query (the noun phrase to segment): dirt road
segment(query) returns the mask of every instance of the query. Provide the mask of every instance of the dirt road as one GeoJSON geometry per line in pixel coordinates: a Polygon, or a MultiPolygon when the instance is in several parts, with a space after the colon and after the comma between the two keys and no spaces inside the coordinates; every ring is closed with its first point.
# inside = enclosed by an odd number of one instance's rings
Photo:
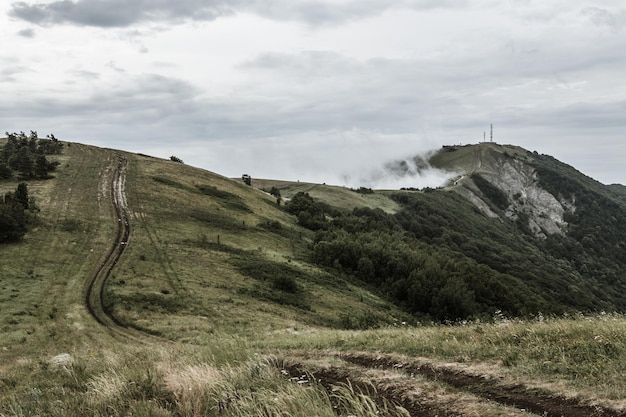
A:
{"type": "Polygon", "coordinates": [[[96,321],[107,328],[113,334],[138,341],[144,341],[147,335],[126,326],[107,311],[104,301],[104,290],[108,279],[121,257],[129,242],[130,232],[130,220],[124,191],[125,179],[125,172],[128,162],[126,158],[115,152],[113,160],[114,165],[106,181],[110,181],[110,197],[113,210],[111,220],[116,230],[116,235],[107,254],[95,272],[88,280],[85,298],[86,308],[96,321]]]}
{"type": "Polygon", "coordinates": [[[626,417],[626,412],[595,404],[542,389],[537,389],[517,383],[511,383],[501,379],[476,374],[453,364],[441,365],[394,355],[363,353],[330,354],[334,360],[320,360],[320,356],[308,355],[300,360],[285,360],[281,362],[290,375],[296,376],[306,374],[312,380],[321,383],[329,389],[336,384],[347,383],[372,396],[378,401],[399,405],[407,410],[411,416],[423,417],[494,416],[597,417],[626,417]]]}

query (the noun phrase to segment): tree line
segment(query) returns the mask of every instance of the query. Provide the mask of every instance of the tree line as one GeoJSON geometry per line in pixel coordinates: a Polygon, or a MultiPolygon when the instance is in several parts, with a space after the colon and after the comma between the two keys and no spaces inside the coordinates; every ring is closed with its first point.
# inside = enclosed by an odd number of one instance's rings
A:
{"type": "MultiPolygon", "coordinates": [[[[316,232],[312,247],[312,258],[316,263],[360,282],[380,292],[415,316],[439,321],[493,317],[497,313],[512,317],[597,311],[626,310],[623,299],[614,289],[624,289],[623,261],[598,257],[599,246],[612,255],[617,255],[624,246],[609,250],[616,242],[603,242],[598,235],[594,242],[598,248],[579,240],[581,226],[574,222],[570,236],[556,237],[543,241],[527,234],[515,221],[493,221],[482,214],[469,202],[455,193],[432,191],[426,192],[400,192],[391,197],[403,207],[395,214],[386,213],[379,209],[357,208],[350,212],[342,212],[316,200],[306,193],[298,193],[285,205],[285,209],[296,216],[299,224],[316,232]],[[574,247],[577,252],[563,254],[553,249],[558,245],[574,247]],[[573,258],[574,253],[587,264],[582,265],[573,258]],[[598,259],[604,262],[604,270],[600,270],[598,259]]],[[[620,218],[626,211],[611,205],[613,218],[620,218]]],[[[579,199],[581,212],[586,211],[579,199]]]]}
{"type": "Polygon", "coordinates": [[[7,142],[0,153],[0,179],[8,179],[13,177],[16,171],[20,180],[39,179],[45,179],[50,178],[50,172],[54,171],[58,165],[58,162],[52,162],[47,159],[46,155],[53,155],[62,153],[63,143],[56,138],[52,133],[45,138],[39,138],[37,132],[31,130],[28,136],[22,131],[18,133],[12,133],[6,132],[7,142]]]}
{"type": "Polygon", "coordinates": [[[17,241],[23,237],[27,230],[27,226],[29,221],[29,211],[35,209],[34,205],[29,197],[28,188],[26,183],[19,183],[14,192],[8,192],[0,197],[0,243],[8,243],[17,241]]]}
{"type": "MultiPolygon", "coordinates": [[[[6,143],[0,150],[0,180],[9,180],[15,177],[20,181],[29,180],[46,179],[51,178],[50,172],[55,171],[59,163],[55,161],[49,161],[46,155],[56,155],[62,153],[63,143],[52,134],[48,135],[44,138],[39,138],[37,132],[31,130],[28,135],[22,131],[15,133],[6,132],[6,143]]],[[[0,196],[0,243],[9,243],[18,241],[25,235],[37,209],[33,199],[29,195],[27,182],[20,182],[15,189],[0,196]]]]}

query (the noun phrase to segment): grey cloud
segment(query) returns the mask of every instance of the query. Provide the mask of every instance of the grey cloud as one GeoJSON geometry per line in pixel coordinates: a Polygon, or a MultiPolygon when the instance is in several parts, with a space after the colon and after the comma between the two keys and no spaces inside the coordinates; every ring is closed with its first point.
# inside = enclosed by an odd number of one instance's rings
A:
{"type": "Polygon", "coordinates": [[[21,74],[34,71],[30,68],[25,66],[19,65],[11,65],[13,66],[8,66],[0,70],[0,82],[7,83],[14,83],[18,81],[17,77],[21,74]]]}
{"type": "Polygon", "coordinates": [[[100,74],[90,71],[80,70],[76,70],[71,73],[73,74],[77,77],[86,80],[96,80],[100,78],[100,74]]]}
{"type": "MultiPolygon", "coordinates": [[[[508,65],[498,70],[473,67],[471,63],[461,61],[438,67],[436,63],[414,60],[373,59],[362,61],[323,51],[312,51],[299,54],[264,54],[241,65],[239,70],[244,71],[249,83],[222,97],[205,97],[195,86],[180,80],[156,75],[130,76],[123,73],[116,75],[121,81],[112,88],[103,86],[97,94],[81,99],[52,99],[20,104],[20,111],[5,109],[7,114],[20,112],[31,117],[63,117],[69,115],[78,119],[90,119],[90,123],[117,124],[149,131],[149,137],[166,132],[177,135],[177,129],[184,129],[185,136],[236,141],[247,139],[278,137],[308,132],[363,130],[388,135],[408,134],[421,131],[430,125],[478,136],[490,122],[517,127],[559,127],[564,130],[598,126],[623,125],[624,103],[615,102],[599,106],[586,103],[545,108],[539,100],[531,98],[528,102],[510,101],[505,93],[493,102],[498,107],[490,108],[491,102],[476,102],[483,93],[491,93],[500,86],[521,83],[508,65]],[[468,78],[468,72],[477,74],[468,78]]],[[[76,73],[83,77],[97,77],[96,73],[76,73]]],[[[537,76],[554,77],[549,73],[538,73],[537,76]]],[[[528,89],[522,83],[516,88],[528,89]]]]}
{"type": "Polygon", "coordinates": [[[612,12],[606,9],[595,7],[587,7],[581,11],[582,14],[589,17],[592,22],[598,26],[603,27],[607,27],[614,33],[619,32],[626,24],[626,11],[622,10],[618,12],[612,12]]]}
{"type": "Polygon", "coordinates": [[[135,0],[131,1],[123,0],[62,0],[56,2],[31,4],[24,2],[13,3],[9,12],[11,16],[33,23],[42,25],[57,24],[70,24],[101,27],[127,27],[139,22],[151,22],[186,20],[213,20],[221,16],[228,15],[233,13],[231,6],[225,1],[185,0],[174,1],[164,0],[135,0]]]}
{"type": "Polygon", "coordinates": [[[626,112],[626,101],[612,101],[614,102],[594,103],[579,103],[563,107],[552,112],[554,117],[562,124],[574,128],[590,131],[599,130],[609,128],[617,130],[616,128],[626,128],[626,120],[623,116],[626,112]]]}
{"type": "MultiPolygon", "coordinates": [[[[153,74],[120,78],[114,86],[104,86],[96,93],[79,98],[75,97],[69,92],[63,92],[59,97],[52,94],[36,100],[16,100],[0,104],[0,114],[18,114],[22,117],[38,119],[57,118],[61,119],[67,117],[77,120],[89,117],[90,123],[114,124],[120,122],[130,125],[149,123],[160,123],[173,115],[187,113],[189,104],[197,96],[198,92],[194,87],[184,81],[153,74]]],[[[96,78],[98,74],[82,71],[73,71],[74,76],[96,78]]],[[[0,123],[8,121],[0,119],[0,123]]]]}
{"type": "Polygon", "coordinates": [[[278,115],[273,117],[269,111],[262,119],[273,120],[270,127],[283,133],[290,130],[345,129],[359,128],[364,129],[380,129],[383,125],[388,132],[410,131],[439,108],[446,98],[437,98],[429,85],[433,78],[424,78],[424,67],[417,61],[372,60],[362,61],[347,58],[339,54],[317,51],[293,55],[285,54],[264,54],[242,65],[242,69],[247,70],[253,94],[263,97],[286,97],[276,102],[259,106],[260,110],[267,108],[278,115]],[[427,99],[433,99],[430,104],[426,105],[427,99]]]}
{"type": "Polygon", "coordinates": [[[109,61],[105,66],[108,68],[110,68],[115,71],[119,73],[124,73],[125,71],[126,70],[118,66],[116,62],[112,61],[109,61]]]}
{"type": "Polygon", "coordinates": [[[378,0],[354,0],[340,4],[331,0],[304,0],[300,1],[288,0],[277,0],[266,2],[258,1],[248,3],[251,10],[271,19],[300,21],[313,25],[335,24],[379,15],[385,11],[395,9],[406,9],[421,10],[455,8],[464,8],[468,5],[466,0],[408,0],[400,1],[378,0]]]}
{"type": "Polygon", "coordinates": [[[27,38],[34,38],[35,36],[35,31],[31,28],[26,28],[28,29],[24,29],[17,32],[18,36],[19,36],[27,38]]]}
{"type": "MultiPolygon", "coordinates": [[[[540,149],[546,145],[546,141],[552,141],[560,143],[568,138],[581,138],[585,141],[591,140],[596,141],[610,138],[615,136],[626,129],[626,120],[622,117],[626,110],[626,101],[619,100],[599,103],[582,102],[557,106],[543,106],[539,105],[515,108],[495,109],[484,118],[497,126],[495,130],[505,129],[511,132],[517,132],[518,139],[529,142],[537,132],[542,132],[548,136],[541,139],[533,146],[540,149]]],[[[457,121],[457,129],[469,126],[474,119],[461,115],[457,121]]]]}
{"type": "Polygon", "coordinates": [[[341,4],[334,3],[330,1],[321,1],[317,0],[307,1],[298,1],[282,0],[284,1],[264,2],[252,2],[251,9],[255,12],[265,17],[277,20],[288,20],[305,22],[312,25],[335,24],[341,22],[359,19],[379,14],[390,7],[389,3],[384,0],[370,0],[352,1],[347,3],[341,4]]]}
{"type": "Polygon", "coordinates": [[[390,9],[412,9],[417,10],[439,8],[457,8],[466,6],[466,1],[440,0],[419,0],[395,2],[384,0],[354,0],[341,4],[328,0],[205,0],[179,0],[175,1],[163,0],[61,0],[50,3],[29,3],[22,1],[13,3],[9,12],[11,16],[40,25],[69,24],[102,27],[127,27],[140,22],[176,22],[188,20],[199,21],[210,21],[239,12],[252,12],[270,19],[298,21],[313,25],[334,24],[376,15],[390,9]]]}
{"type": "Polygon", "coordinates": [[[325,77],[341,77],[341,74],[349,73],[353,73],[361,68],[362,64],[356,60],[348,58],[338,53],[325,51],[303,51],[298,54],[274,53],[264,53],[259,55],[253,59],[246,61],[240,64],[239,68],[246,70],[257,70],[266,71],[270,73],[279,72],[285,76],[298,79],[307,79],[325,77]]]}

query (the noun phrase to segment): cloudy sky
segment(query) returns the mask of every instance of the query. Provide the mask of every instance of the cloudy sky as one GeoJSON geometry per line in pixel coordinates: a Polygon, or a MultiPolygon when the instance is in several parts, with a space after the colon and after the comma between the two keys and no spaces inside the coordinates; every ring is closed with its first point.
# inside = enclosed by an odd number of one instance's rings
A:
{"type": "MultiPolygon", "coordinates": [[[[626,183],[626,4],[621,0],[52,0],[0,1],[0,127],[3,131],[37,130],[42,136],[51,132],[61,139],[166,157],[177,155],[187,163],[228,176],[239,176],[245,172],[257,177],[337,183],[367,182],[383,163],[452,144],[479,142],[494,123],[494,140],[551,155],[604,183],[626,183]]],[[[440,178],[413,179],[420,187],[440,178]]]]}

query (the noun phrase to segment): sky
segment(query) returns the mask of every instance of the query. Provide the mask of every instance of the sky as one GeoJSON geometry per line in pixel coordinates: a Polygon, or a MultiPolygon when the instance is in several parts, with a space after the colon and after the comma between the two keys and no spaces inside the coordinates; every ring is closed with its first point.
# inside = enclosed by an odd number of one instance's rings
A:
{"type": "Polygon", "coordinates": [[[385,162],[402,160],[449,145],[476,143],[489,138],[492,123],[494,141],[553,156],[601,182],[626,184],[626,29],[626,3],[619,0],[37,0],[0,0],[0,130],[11,132],[36,130],[41,137],[52,132],[58,139],[168,158],[174,154],[186,163],[234,178],[246,173],[254,177],[385,188],[400,186],[437,186],[444,178],[436,171],[399,180],[385,175],[385,162]]]}

